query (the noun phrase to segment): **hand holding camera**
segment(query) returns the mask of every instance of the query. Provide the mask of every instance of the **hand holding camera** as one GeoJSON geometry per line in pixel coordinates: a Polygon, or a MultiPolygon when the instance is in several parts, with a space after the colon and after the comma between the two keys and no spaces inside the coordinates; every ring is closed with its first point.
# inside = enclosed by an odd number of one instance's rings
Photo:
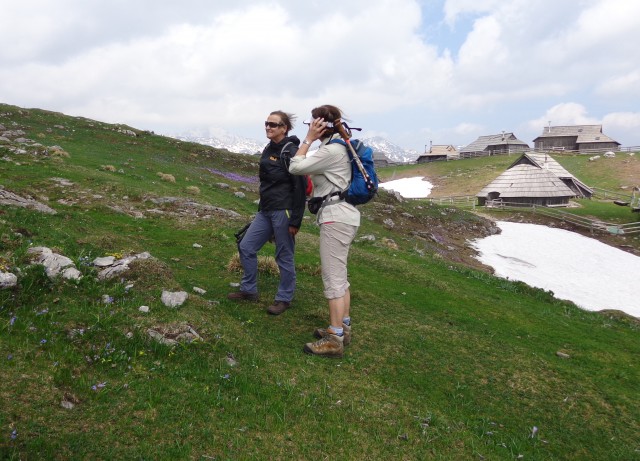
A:
{"type": "Polygon", "coordinates": [[[303,123],[309,125],[309,129],[305,139],[311,142],[321,139],[326,133],[327,129],[333,129],[334,126],[333,123],[325,121],[323,118],[315,118],[317,119],[303,121],[303,123]]]}

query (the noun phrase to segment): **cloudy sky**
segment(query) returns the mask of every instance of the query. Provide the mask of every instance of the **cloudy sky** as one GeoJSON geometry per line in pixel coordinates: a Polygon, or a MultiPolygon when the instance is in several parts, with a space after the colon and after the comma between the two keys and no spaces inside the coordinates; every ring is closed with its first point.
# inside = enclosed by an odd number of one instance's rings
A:
{"type": "MultiPolygon", "coordinates": [[[[510,132],[531,145],[546,125],[602,124],[604,132],[625,146],[640,146],[640,55],[635,44],[640,26],[640,0],[344,0],[340,2],[287,0],[134,0],[23,0],[3,3],[0,13],[0,102],[28,108],[41,108],[167,134],[226,132],[264,141],[263,122],[270,111],[280,109],[298,114],[301,122],[315,105],[330,103],[340,106],[355,126],[363,126],[365,136],[379,135],[407,149],[423,151],[428,143],[466,145],[482,135],[510,132]]],[[[300,122],[293,134],[305,136],[300,122]]]]}

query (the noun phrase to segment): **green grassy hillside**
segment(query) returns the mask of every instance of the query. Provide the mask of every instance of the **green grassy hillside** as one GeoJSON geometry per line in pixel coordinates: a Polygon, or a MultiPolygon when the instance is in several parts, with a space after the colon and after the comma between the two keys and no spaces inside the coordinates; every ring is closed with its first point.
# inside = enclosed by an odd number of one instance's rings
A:
{"type": "MultiPolygon", "coordinates": [[[[309,218],[298,235],[296,258],[298,286],[292,309],[275,318],[264,312],[276,291],[277,277],[265,271],[260,277],[261,303],[232,303],[225,298],[241,275],[228,267],[236,251],[233,233],[249,221],[257,198],[257,159],[128,128],[50,112],[0,105],[0,125],[38,143],[0,142],[0,185],[7,191],[51,207],[56,215],[14,206],[0,206],[0,271],[18,274],[18,285],[0,292],[0,459],[403,459],[640,460],[639,322],[622,315],[586,312],[543,291],[494,277],[474,260],[464,241],[491,233],[491,223],[471,213],[418,201],[400,202],[382,190],[374,202],[362,207],[363,223],[358,235],[376,237],[355,242],[349,260],[352,291],[353,342],[339,361],[303,355],[302,349],[316,327],[326,327],[327,311],[319,275],[318,230],[309,218]],[[46,246],[72,259],[84,277],[80,281],[50,280],[41,265],[30,265],[29,247],[46,246]],[[104,256],[120,257],[148,251],[153,258],[135,262],[122,276],[102,281],[91,261],[104,256]],[[158,343],[147,332],[186,324],[198,332],[202,340],[170,346],[158,343]],[[180,308],[168,308],[160,301],[162,290],[187,290],[189,298],[180,308]]],[[[416,174],[416,166],[381,171],[382,175],[416,174]]],[[[498,163],[477,167],[495,173],[502,167],[498,163]]],[[[266,245],[262,255],[273,255],[273,246],[266,245]]],[[[472,168],[456,161],[456,169],[472,168]]]]}

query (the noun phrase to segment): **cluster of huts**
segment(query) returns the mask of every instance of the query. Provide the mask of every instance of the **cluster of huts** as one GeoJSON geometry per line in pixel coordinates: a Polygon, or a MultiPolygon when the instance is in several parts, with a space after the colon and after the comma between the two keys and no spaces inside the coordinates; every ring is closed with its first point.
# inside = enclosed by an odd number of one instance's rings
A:
{"type": "MultiPolygon", "coordinates": [[[[617,150],[621,144],[602,133],[602,125],[576,125],[572,126],[549,126],[544,129],[542,134],[534,139],[534,150],[550,152],[566,151],[585,152],[596,151],[617,150]]],[[[481,136],[471,143],[458,150],[453,145],[434,145],[426,152],[417,159],[417,163],[425,163],[433,161],[444,160],[482,156],[525,152],[531,149],[528,144],[520,140],[511,132],[504,132],[500,134],[481,136]]]]}
{"type": "Polygon", "coordinates": [[[418,158],[418,163],[500,154],[523,153],[509,167],[476,195],[479,206],[493,203],[548,206],[567,206],[571,198],[589,198],[594,194],[591,189],[572,175],[550,156],[549,152],[568,151],[585,152],[615,150],[619,149],[620,143],[603,134],[601,125],[578,125],[574,126],[547,126],[541,135],[534,139],[534,149],[509,132],[493,135],[481,136],[470,144],[458,150],[451,146],[432,145],[430,150],[418,158]]]}
{"type": "MultiPolygon", "coordinates": [[[[586,153],[616,151],[621,147],[619,143],[603,133],[601,125],[549,126],[543,129],[542,134],[533,140],[534,148],[519,139],[511,132],[481,136],[467,146],[458,149],[452,145],[430,145],[428,151],[418,157],[417,163],[422,163],[490,155],[521,154],[509,167],[476,195],[479,205],[500,204],[550,206],[567,206],[571,198],[591,198],[593,191],[561,166],[550,154],[554,152],[570,152],[586,153]]],[[[374,152],[374,161],[378,167],[391,165],[390,161],[381,152],[374,152]]],[[[637,202],[637,210],[640,211],[640,191],[637,202]]]]}

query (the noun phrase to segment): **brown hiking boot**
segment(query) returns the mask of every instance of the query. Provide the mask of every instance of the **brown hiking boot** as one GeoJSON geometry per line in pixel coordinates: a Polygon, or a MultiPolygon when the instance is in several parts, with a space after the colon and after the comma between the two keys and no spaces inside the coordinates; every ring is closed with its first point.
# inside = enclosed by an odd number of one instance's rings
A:
{"type": "Polygon", "coordinates": [[[314,343],[306,343],[303,349],[305,353],[321,356],[335,358],[342,358],[344,350],[343,338],[333,334],[328,334],[314,343]]]}
{"type": "Polygon", "coordinates": [[[272,315],[279,315],[281,314],[290,307],[290,303],[288,302],[280,301],[276,301],[275,303],[267,308],[267,312],[272,315]]]}
{"type": "MultiPolygon", "coordinates": [[[[342,325],[343,329],[343,342],[344,346],[348,346],[351,341],[351,327],[343,323],[342,325]]],[[[329,334],[326,328],[318,328],[313,333],[315,338],[321,338],[329,334]]]]}
{"type": "Polygon", "coordinates": [[[239,292],[233,292],[228,294],[227,297],[229,300],[238,300],[257,301],[258,299],[258,294],[256,293],[249,293],[241,291],[237,291],[239,292]]]}

